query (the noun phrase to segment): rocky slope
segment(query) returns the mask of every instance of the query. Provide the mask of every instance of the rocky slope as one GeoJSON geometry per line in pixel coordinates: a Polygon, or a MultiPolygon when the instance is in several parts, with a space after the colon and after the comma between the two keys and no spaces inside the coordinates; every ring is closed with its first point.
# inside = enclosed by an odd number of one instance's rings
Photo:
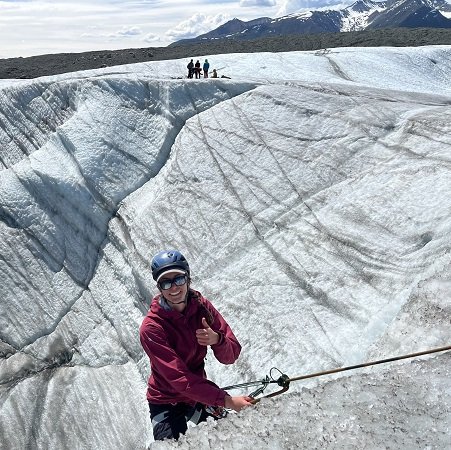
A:
{"type": "Polygon", "coordinates": [[[343,33],[327,33],[303,35],[290,35],[282,37],[266,38],[248,41],[222,41],[205,44],[200,44],[172,47],[155,47],[135,49],[111,50],[75,53],[52,54],[22,58],[0,59],[0,79],[22,78],[26,79],[83,70],[140,62],[201,57],[199,56],[232,53],[273,52],[294,51],[306,51],[326,48],[345,47],[371,47],[386,46],[409,47],[432,45],[451,45],[451,29],[423,28],[399,28],[343,33]]]}

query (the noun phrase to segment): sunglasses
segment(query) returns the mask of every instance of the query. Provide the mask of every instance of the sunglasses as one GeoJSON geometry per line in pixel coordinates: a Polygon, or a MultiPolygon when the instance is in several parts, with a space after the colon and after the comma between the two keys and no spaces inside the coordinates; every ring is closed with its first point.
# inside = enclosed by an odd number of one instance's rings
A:
{"type": "Polygon", "coordinates": [[[181,286],[185,284],[187,282],[187,278],[186,275],[179,275],[172,279],[167,279],[163,280],[158,283],[159,287],[163,290],[167,290],[171,288],[173,285],[177,286],[181,286]]]}

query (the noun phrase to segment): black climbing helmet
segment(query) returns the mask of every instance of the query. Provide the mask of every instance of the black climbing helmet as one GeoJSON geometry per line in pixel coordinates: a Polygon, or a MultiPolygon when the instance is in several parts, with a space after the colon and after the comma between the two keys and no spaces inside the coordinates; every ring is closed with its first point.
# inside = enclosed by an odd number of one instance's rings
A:
{"type": "Polygon", "coordinates": [[[152,258],[151,267],[153,278],[156,282],[158,278],[162,273],[167,272],[174,269],[185,271],[189,278],[190,272],[189,264],[186,259],[180,251],[176,250],[165,250],[159,252],[152,258]]]}

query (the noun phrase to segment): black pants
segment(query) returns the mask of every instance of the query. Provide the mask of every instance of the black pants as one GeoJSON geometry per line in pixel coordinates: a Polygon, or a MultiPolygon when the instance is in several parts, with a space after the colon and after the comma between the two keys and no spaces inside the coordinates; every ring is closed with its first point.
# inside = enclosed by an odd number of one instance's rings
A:
{"type": "Polygon", "coordinates": [[[178,439],[180,434],[184,434],[187,430],[187,422],[191,421],[196,424],[206,421],[208,417],[219,418],[206,411],[205,405],[198,403],[194,406],[189,405],[185,403],[167,404],[155,404],[149,403],[150,416],[152,421],[154,440],[173,439],[178,439]]]}

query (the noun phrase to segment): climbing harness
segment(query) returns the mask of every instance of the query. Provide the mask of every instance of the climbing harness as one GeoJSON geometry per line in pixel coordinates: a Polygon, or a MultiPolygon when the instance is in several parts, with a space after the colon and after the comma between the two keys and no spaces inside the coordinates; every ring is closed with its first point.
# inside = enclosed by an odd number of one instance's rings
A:
{"type": "Polygon", "coordinates": [[[289,389],[290,382],[303,380],[322,376],[356,369],[385,363],[431,354],[439,352],[443,352],[451,350],[451,345],[448,346],[431,349],[424,351],[368,362],[360,364],[318,372],[291,378],[287,375],[283,373],[278,369],[274,367],[270,370],[270,374],[263,379],[229,386],[222,388],[223,390],[227,390],[259,386],[258,388],[248,395],[253,399],[253,403],[257,403],[263,398],[271,398],[283,393],[289,389]],[[259,395],[263,393],[269,384],[276,384],[283,388],[259,398],[255,398],[259,395]],[[280,375],[277,379],[273,377],[272,372],[277,371],[280,375]]]}

